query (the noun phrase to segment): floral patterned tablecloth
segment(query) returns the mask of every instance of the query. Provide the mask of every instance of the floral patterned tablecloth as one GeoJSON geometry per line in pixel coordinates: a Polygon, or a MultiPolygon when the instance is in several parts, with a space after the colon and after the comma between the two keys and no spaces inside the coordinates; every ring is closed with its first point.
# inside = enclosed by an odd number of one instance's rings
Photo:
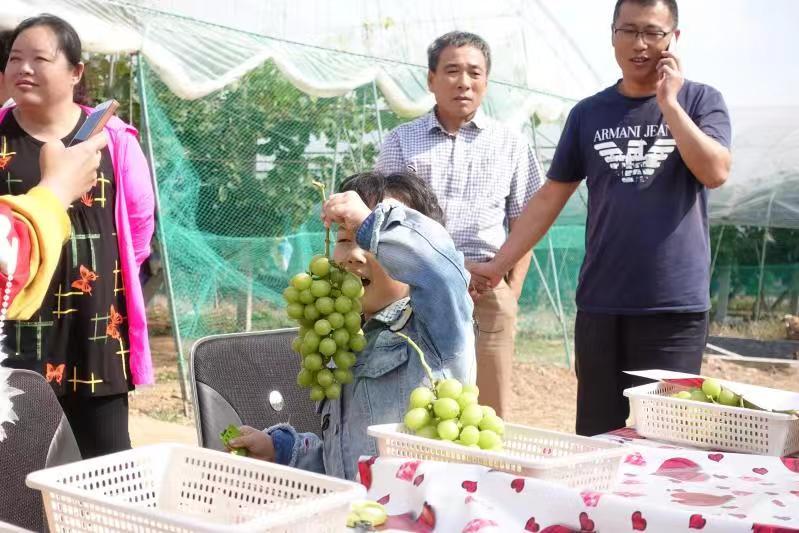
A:
{"type": "Polygon", "coordinates": [[[712,452],[677,447],[639,438],[631,428],[598,437],[631,445],[630,451],[623,460],[612,490],[604,492],[571,489],[532,478],[523,478],[477,465],[455,464],[392,458],[362,458],[359,466],[361,482],[368,488],[368,497],[385,505],[390,517],[383,530],[461,532],[530,532],[547,533],[590,532],[617,533],[643,531],[650,533],[700,532],[707,533],[799,533],[799,459],[712,452]]]}

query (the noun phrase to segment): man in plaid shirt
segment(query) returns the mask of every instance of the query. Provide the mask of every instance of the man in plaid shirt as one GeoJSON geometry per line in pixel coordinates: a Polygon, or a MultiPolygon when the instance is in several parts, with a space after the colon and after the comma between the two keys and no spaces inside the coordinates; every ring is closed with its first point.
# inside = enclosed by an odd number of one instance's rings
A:
{"type": "MultiPolygon", "coordinates": [[[[490,261],[502,245],[526,203],[542,184],[540,167],[530,144],[520,135],[486,116],[479,107],[486,92],[491,64],[490,50],[486,42],[475,34],[455,31],[445,34],[434,41],[428,49],[428,87],[435,96],[436,106],[427,114],[390,132],[381,147],[376,170],[385,173],[412,171],[431,185],[446,216],[446,226],[459,250],[464,254],[467,268],[476,263],[490,261]]],[[[508,416],[511,384],[510,380],[518,302],[531,258],[529,251],[515,265],[500,284],[492,289],[471,286],[479,332],[477,339],[477,379],[481,402],[494,408],[500,416],[508,416]]]]}

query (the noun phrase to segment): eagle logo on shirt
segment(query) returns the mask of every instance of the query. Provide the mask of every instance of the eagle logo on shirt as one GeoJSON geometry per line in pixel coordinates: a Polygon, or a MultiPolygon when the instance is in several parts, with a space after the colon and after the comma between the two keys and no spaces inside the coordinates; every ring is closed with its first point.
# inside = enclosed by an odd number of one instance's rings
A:
{"type": "Polygon", "coordinates": [[[619,172],[623,183],[645,182],[655,173],[662,163],[676,149],[676,140],[669,138],[659,138],[646,150],[647,141],[639,139],[632,139],[628,141],[626,154],[612,140],[594,144],[594,148],[604,159],[611,169],[619,172]]]}

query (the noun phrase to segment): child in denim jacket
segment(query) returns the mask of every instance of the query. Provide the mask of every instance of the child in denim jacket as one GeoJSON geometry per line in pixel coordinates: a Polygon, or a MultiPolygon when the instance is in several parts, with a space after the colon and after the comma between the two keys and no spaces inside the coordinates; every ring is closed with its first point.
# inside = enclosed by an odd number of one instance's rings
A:
{"type": "Polygon", "coordinates": [[[375,440],[367,435],[367,426],[378,424],[400,422],[403,418],[410,392],[426,379],[419,357],[397,332],[405,333],[420,346],[436,378],[453,377],[465,382],[474,382],[474,333],[472,323],[473,304],[468,292],[469,277],[463,259],[443,225],[443,214],[433,193],[416,175],[364,173],[352,176],[341,184],[341,193],[332,195],[325,204],[322,215],[326,225],[339,224],[333,260],[362,279],[365,291],[362,300],[364,318],[363,329],[367,344],[352,369],[354,381],[343,386],[340,400],[324,400],[321,406],[323,439],[312,433],[298,434],[290,425],[280,424],[261,431],[245,426],[241,427],[242,436],[229,442],[230,446],[247,448],[250,456],[339,477],[355,479],[359,456],[377,454],[375,440]]]}

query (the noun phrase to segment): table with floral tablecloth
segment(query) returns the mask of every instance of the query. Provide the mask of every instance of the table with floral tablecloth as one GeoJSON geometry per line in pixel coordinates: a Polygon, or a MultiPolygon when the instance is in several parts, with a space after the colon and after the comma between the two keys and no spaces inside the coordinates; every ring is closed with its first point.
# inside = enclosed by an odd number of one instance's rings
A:
{"type": "Polygon", "coordinates": [[[369,498],[385,504],[390,517],[384,529],[424,532],[528,531],[542,533],[593,532],[614,533],[645,531],[651,533],[701,532],[706,533],[799,533],[799,459],[716,452],[684,448],[642,439],[630,428],[597,437],[624,443],[632,447],[621,463],[614,486],[608,491],[577,490],[531,478],[525,478],[475,465],[443,463],[395,458],[362,458],[359,466],[361,482],[367,487],[369,498]]]}

